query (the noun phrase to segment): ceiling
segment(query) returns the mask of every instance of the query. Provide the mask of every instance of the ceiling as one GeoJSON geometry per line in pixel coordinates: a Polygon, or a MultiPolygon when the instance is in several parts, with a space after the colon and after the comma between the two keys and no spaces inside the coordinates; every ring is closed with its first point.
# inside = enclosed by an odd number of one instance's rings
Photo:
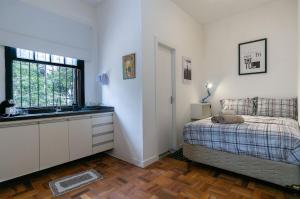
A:
{"type": "Polygon", "coordinates": [[[102,1],[104,0],[80,0],[83,2],[87,3],[92,6],[96,6],[97,5],[102,1]]]}
{"type": "MultiPolygon", "coordinates": [[[[267,3],[272,2],[278,0],[171,0],[175,3],[180,7],[186,12],[192,16],[199,22],[202,24],[208,23],[230,16],[255,8],[267,3]]],[[[92,6],[96,6],[104,0],[79,0],[92,6]]]]}
{"type": "Polygon", "coordinates": [[[180,7],[192,16],[201,23],[203,24],[211,22],[233,15],[258,7],[263,4],[274,1],[277,1],[275,0],[171,0],[174,2],[180,7]]]}

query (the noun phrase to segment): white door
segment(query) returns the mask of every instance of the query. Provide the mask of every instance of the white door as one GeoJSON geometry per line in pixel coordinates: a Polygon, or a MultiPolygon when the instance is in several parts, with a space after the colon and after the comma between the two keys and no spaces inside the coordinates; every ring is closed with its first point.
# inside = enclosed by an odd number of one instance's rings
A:
{"type": "Polygon", "coordinates": [[[29,126],[12,127],[4,128],[0,128],[0,161],[1,159],[0,168],[0,182],[21,176],[34,172],[39,171],[39,130],[38,125],[31,125],[29,126]]]}
{"type": "Polygon", "coordinates": [[[158,137],[158,145],[159,143],[158,149],[159,155],[169,151],[172,147],[172,105],[171,101],[172,93],[172,50],[168,48],[158,44],[157,56],[156,75],[156,121],[158,137]]]}
{"type": "Polygon", "coordinates": [[[50,121],[53,123],[50,123],[40,124],[40,170],[45,169],[65,163],[69,161],[69,149],[68,126],[68,122],[66,121],[61,121],[57,120],[59,121],[50,121]]]}
{"type": "Polygon", "coordinates": [[[78,118],[80,119],[76,119],[69,121],[69,143],[70,157],[70,161],[71,161],[82,158],[88,156],[92,154],[92,122],[90,118],[82,119],[78,118]]]}

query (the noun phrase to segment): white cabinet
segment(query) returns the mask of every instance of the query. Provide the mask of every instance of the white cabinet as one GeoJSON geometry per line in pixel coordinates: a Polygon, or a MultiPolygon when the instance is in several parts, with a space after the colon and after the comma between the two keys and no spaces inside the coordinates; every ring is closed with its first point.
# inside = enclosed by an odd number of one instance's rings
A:
{"type": "Polygon", "coordinates": [[[77,118],[71,118],[69,122],[69,141],[70,159],[71,161],[82,158],[88,156],[92,154],[92,122],[90,117],[79,117],[77,118]]]}
{"type": "Polygon", "coordinates": [[[0,182],[8,180],[28,174],[55,166],[88,156],[97,153],[112,149],[114,145],[114,136],[113,113],[98,113],[100,114],[87,115],[59,118],[45,119],[40,121],[36,120],[20,122],[14,122],[0,123],[0,182]]]}
{"type": "Polygon", "coordinates": [[[113,117],[113,113],[108,113],[110,114],[106,114],[96,115],[92,117],[93,133],[93,154],[94,154],[113,149],[114,145],[114,134],[113,117]]]}
{"type": "Polygon", "coordinates": [[[39,170],[39,131],[37,123],[36,125],[21,126],[14,126],[0,127],[0,161],[1,159],[0,168],[0,182],[31,173],[39,170]]]}
{"type": "Polygon", "coordinates": [[[69,155],[69,147],[68,126],[68,122],[63,120],[50,120],[52,121],[48,121],[42,122],[40,124],[40,170],[44,169],[68,162],[70,160],[69,155]]]}
{"type": "Polygon", "coordinates": [[[199,120],[207,118],[212,116],[211,104],[207,103],[200,103],[198,104],[192,104],[191,107],[191,119],[192,121],[197,120],[199,120]]]}

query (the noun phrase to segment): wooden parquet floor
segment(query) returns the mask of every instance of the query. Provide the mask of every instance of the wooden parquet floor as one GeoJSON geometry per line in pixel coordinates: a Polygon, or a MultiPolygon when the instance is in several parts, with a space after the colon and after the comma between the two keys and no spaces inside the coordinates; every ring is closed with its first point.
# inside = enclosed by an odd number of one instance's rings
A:
{"type": "Polygon", "coordinates": [[[300,196],[295,194],[289,193],[277,187],[261,182],[257,182],[248,178],[220,171],[219,170],[194,163],[189,163],[168,158],[164,158],[145,169],[142,169],[107,155],[102,154],[50,169],[5,183],[0,184],[0,198],[41,199],[52,198],[51,192],[48,186],[48,182],[52,180],[86,170],[92,168],[103,174],[104,179],[68,193],[57,198],[76,199],[90,199],[99,198],[122,199],[172,199],[176,198],[207,199],[259,199],[293,199],[300,198],[300,196]]]}

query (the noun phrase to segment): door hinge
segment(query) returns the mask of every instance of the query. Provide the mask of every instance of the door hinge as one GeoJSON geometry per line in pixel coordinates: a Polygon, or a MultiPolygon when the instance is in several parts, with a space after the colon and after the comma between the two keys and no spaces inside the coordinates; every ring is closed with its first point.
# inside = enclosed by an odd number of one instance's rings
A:
{"type": "Polygon", "coordinates": [[[174,103],[174,99],[172,95],[170,98],[171,105],[172,104],[174,103]]]}

